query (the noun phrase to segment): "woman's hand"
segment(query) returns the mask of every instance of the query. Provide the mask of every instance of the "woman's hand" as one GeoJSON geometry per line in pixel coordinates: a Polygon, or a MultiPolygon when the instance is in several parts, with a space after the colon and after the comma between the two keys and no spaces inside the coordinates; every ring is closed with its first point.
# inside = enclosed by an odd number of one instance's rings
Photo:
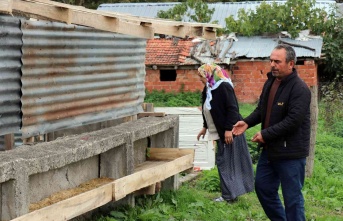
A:
{"type": "Polygon", "coordinates": [[[225,143],[228,144],[232,144],[233,142],[233,135],[232,131],[225,131],[225,143]]]}
{"type": "Polygon", "coordinates": [[[204,127],[203,127],[200,132],[199,132],[197,136],[197,138],[198,142],[201,136],[202,136],[202,139],[204,139],[205,134],[206,136],[206,130],[208,130],[204,127]]]}

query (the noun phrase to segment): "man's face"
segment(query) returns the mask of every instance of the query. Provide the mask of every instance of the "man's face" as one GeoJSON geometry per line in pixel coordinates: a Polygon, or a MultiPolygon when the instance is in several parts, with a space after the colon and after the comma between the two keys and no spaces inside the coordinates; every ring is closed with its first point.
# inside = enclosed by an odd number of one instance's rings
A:
{"type": "Polygon", "coordinates": [[[271,67],[272,75],[277,78],[280,79],[292,73],[292,69],[294,65],[294,61],[292,61],[286,62],[286,50],[284,49],[274,49],[271,54],[270,57],[270,63],[271,67]]]}

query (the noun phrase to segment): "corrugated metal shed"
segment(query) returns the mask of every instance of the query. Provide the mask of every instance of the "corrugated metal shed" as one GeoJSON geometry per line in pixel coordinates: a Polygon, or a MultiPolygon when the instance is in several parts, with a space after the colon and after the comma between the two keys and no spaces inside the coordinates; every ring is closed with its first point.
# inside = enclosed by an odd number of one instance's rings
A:
{"type": "Polygon", "coordinates": [[[18,132],[21,124],[20,107],[20,93],[21,87],[20,80],[21,74],[20,70],[21,66],[21,53],[22,41],[21,39],[22,33],[20,29],[20,20],[14,17],[1,15],[0,18],[0,89],[0,135],[18,132]]]}
{"type": "MultiPolygon", "coordinates": [[[[279,40],[278,38],[256,36],[254,37],[237,37],[237,40],[233,42],[232,46],[228,49],[230,45],[230,40],[225,39],[219,42],[220,46],[217,48],[220,48],[220,57],[222,57],[223,53],[227,52],[222,62],[227,64],[231,60],[236,60],[239,58],[269,58],[271,52],[274,48],[278,44],[279,40]]],[[[288,38],[281,38],[282,41],[291,44],[295,50],[296,54],[298,58],[304,57],[311,58],[320,58],[322,49],[323,42],[323,38],[313,38],[306,41],[300,40],[295,40],[288,38]]],[[[205,52],[201,53],[202,50],[201,45],[197,45],[194,51],[194,55],[204,63],[209,63],[215,61],[215,57],[211,56],[210,50],[206,50],[205,52]]],[[[215,45],[211,47],[217,47],[215,45]]],[[[218,60],[215,62],[218,63],[218,60]]]]}
{"type": "MultiPolygon", "coordinates": [[[[105,11],[109,11],[130,14],[138,16],[156,18],[158,11],[165,11],[174,7],[179,2],[174,2],[170,3],[127,3],[105,4],[100,4],[97,10],[105,11]]],[[[238,12],[240,9],[249,10],[255,10],[263,1],[249,1],[247,2],[233,2],[211,3],[208,4],[210,9],[215,9],[211,22],[215,21],[217,20],[222,27],[226,27],[225,19],[231,15],[236,19],[238,18],[238,12]]],[[[329,12],[336,3],[334,0],[322,0],[320,1],[316,1],[315,7],[324,9],[329,12]]],[[[182,18],[184,22],[190,22],[190,17],[186,16],[182,18]]],[[[277,3],[282,4],[287,1],[275,1],[277,3]]],[[[273,1],[264,1],[268,3],[272,3],[273,1]]]]}
{"type": "Polygon", "coordinates": [[[92,123],[134,115],[141,111],[141,107],[145,94],[144,88],[145,68],[144,64],[146,40],[112,33],[75,25],[67,25],[60,23],[44,21],[22,21],[23,36],[22,81],[22,104],[23,122],[22,129],[23,137],[30,136],[92,123]]]}

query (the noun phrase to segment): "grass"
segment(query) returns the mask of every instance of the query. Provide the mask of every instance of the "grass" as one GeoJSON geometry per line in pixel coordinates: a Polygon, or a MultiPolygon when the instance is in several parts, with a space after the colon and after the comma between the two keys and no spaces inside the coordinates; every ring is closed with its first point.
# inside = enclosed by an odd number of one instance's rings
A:
{"type": "MultiPolygon", "coordinates": [[[[256,194],[253,192],[240,196],[238,202],[233,204],[219,203],[212,202],[212,199],[220,195],[219,180],[217,169],[216,168],[206,171],[201,171],[197,179],[183,184],[177,191],[164,191],[153,196],[144,196],[136,198],[136,205],[134,208],[127,206],[120,207],[108,214],[92,219],[96,221],[113,221],[117,220],[124,221],[162,221],[160,220],[175,221],[224,221],[228,220],[241,221],[259,221],[268,220],[259,203],[256,194]]],[[[315,153],[314,169],[312,177],[305,179],[305,185],[303,190],[305,201],[306,219],[312,221],[336,221],[343,220],[343,144],[343,138],[330,130],[326,128],[323,118],[319,114],[318,129],[315,153]]],[[[249,142],[250,138],[259,130],[259,125],[246,131],[249,147],[253,158],[258,156],[255,144],[249,142]]],[[[255,105],[241,104],[240,111],[243,116],[247,116],[254,109],[255,105]]],[[[336,127],[336,131],[341,129],[336,127]]]]}

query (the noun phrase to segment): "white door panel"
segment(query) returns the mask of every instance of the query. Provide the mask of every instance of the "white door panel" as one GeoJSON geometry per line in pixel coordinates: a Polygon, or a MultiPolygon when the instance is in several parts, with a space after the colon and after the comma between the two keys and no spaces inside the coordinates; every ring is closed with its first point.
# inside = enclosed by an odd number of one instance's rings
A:
{"type": "Polygon", "coordinates": [[[203,120],[200,109],[196,107],[155,107],[154,110],[156,112],[164,112],[167,114],[179,115],[179,148],[194,148],[195,152],[194,167],[203,170],[212,169],[215,165],[215,154],[212,141],[208,141],[207,134],[204,139],[200,138],[197,142],[197,136],[203,125],[203,120]]]}

